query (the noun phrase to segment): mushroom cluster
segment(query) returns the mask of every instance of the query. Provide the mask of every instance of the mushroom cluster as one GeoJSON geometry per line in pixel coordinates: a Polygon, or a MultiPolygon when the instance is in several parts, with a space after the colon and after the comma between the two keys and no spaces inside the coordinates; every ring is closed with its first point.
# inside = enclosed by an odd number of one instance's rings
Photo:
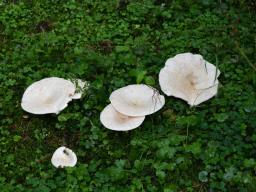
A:
{"type": "MultiPolygon", "coordinates": [[[[211,98],[218,93],[218,78],[220,71],[212,64],[203,59],[202,55],[187,53],[183,53],[168,59],[159,74],[159,83],[162,90],[167,96],[173,96],[185,100],[191,106],[197,105],[211,98]]],[[[135,84],[120,88],[111,93],[109,99],[111,103],[104,108],[100,115],[100,121],[106,128],[117,131],[126,131],[134,129],[140,126],[143,122],[146,116],[154,113],[161,109],[165,103],[165,98],[154,88],[144,84],[135,84]]],[[[56,77],[51,77],[35,82],[27,88],[23,95],[21,105],[24,110],[30,113],[37,114],[44,114],[53,113],[57,114],[65,108],[72,99],[80,99],[82,95],[82,90],[88,88],[88,83],[78,80],[74,83],[71,81],[56,77]]],[[[77,155],[70,149],[62,146],[55,151],[51,159],[51,163],[57,168],[72,167],[76,165],[77,161],[77,155]]]]}
{"type": "Polygon", "coordinates": [[[218,86],[219,83],[217,79],[221,72],[212,64],[203,59],[202,55],[187,53],[183,53],[177,55],[174,57],[167,60],[164,67],[161,70],[159,74],[159,83],[162,90],[167,96],[173,96],[185,100],[190,106],[194,106],[199,104],[211,98],[217,94],[218,86]]]}
{"type": "Polygon", "coordinates": [[[24,110],[30,113],[35,114],[46,114],[53,113],[57,114],[65,108],[67,107],[68,103],[73,99],[81,99],[82,91],[76,92],[77,89],[83,89],[87,83],[80,80],[78,80],[77,85],[69,80],[66,80],[62,78],[54,77],[49,77],[51,78],[46,78],[35,82],[28,87],[24,93],[22,99],[21,105],[24,110]]]}
{"type": "Polygon", "coordinates": [[[133,85],[129,85],[116,90],[112,92],[109,99],[110,99],[111,104],[110,104],[104,108],[100,115],[101,122],[106,128],[117,131],[126,131],[134,129],[141,125],[144,120],[146,115],[149,115],[154,113],[161,109],[165,105],[165,100],[164,96],[160,95],[156,89],[151,87],[144,84],[135,84],[133,85]]]}

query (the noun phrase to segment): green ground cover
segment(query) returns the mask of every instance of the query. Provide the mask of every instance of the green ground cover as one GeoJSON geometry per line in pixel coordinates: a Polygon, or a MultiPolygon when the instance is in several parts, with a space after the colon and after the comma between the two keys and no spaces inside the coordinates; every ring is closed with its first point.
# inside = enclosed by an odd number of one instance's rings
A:
{"type": "Polygon", "coordinates": [[[106,192],[147,191],[151,192],[205,191],[252,192],[256,191],[256,132],[256,10],[255,0],[185,0],[164,0],[122,1],[110,0],[105,1],[93,0],[72,0],[8,1],[0,0],[0,192],[16,191],[35,192],[61,191],[75,192],[85,191],[106,192]],[[158,74],[166,59],[182,52],[200,53],[207,60],[219,67],[221,74],[219,78],[221,85],[216,97],[196,107],[190,108],[184,101],[166,96],[166,104],[162,110],[148,117],[140,128],[127,132],[115,132],[104,128],[99,121],[99,113],[109,103],[108,96],[114,90],[125,85],[137,83],[146,83],[159,89],[158,74]],[[90,82],[90,88],[81,100],[74,101],[58,115],[45,115],[41,116],[31,115],[23,111],[20,106],[21,98],[25,89],[33,82],[49,76],[56,76],[66,78],[80,78],[90,82]],[[64,169],[55,169],[50,162],[51,155],[59,145],[64,145],[75,151],[78,156],[77,167],[64,169]]]}

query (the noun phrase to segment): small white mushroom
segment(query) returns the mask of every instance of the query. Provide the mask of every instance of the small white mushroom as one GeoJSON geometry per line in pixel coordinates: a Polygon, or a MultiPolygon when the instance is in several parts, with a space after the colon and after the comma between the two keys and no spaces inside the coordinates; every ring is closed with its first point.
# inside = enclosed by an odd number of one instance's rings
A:
{"type": "Polygon", "coordinates": [[[76,88],[75,83],[74,85],[71,81],[56,77],[49,77],[51,78],[46,78],[39,81],[35,82],[28,87],[24,93],[22,99],[21,105],[24,110],[30,113],[37,114],[42,114],[55,113],[57,114],[66,107],[71,100],[75,98],[78,98],[80,96],[75,94],[76,88]]]}
{"type": "Polygon", "coordinates": [[[63,146],[56,149],[56,150],[53,154],[52,158],[51,159],[51,163],[52,163],[54,167],[59,168],[70,167],[74,167],[76,165],[77,161],[77,157],[75,153],[70,149],[63,146]]]}
{"type": "Polygon", "coordinates": [[[117,111],[112,105],[113,104],[108,104],[103,110],[100,115],[100,120],[101,122],[106,128],[117,131],[126,131],[134,129],[140,126],[144,120],[145,118],[145,116],[133,117],[122,114],[117,111]]]}
{"type": "Polygon", "coordinates": [[[116,110],[121,113],[128,116],[144,116],[155,113],[155,112],[159,110],[163,107],[165,103],[165,99],[164,96],[160,95],[158,91],[155,89],[151,87],[144,84],[135,84],[133,85],[129,85],[125,87],[116,90],[110,95],[110,99],[111,103],[116,110]]]}
{"type": "Polygon", "coordinates": [[[200,55],[188,53],[182,53],[184,54],[179,54],[174,57],[167,60],[164,68],[162,68],[159,74],[159,82],[162,90],[166,95],[175,97],[180,98],[188,102],[190,106],[197,105],[209,99],[217,94],[218,87],[218,83],[219,83],[217,79],[220,74],[220,72],[215,66],[208,62],[204,60],[202,56],[200,55]]]}

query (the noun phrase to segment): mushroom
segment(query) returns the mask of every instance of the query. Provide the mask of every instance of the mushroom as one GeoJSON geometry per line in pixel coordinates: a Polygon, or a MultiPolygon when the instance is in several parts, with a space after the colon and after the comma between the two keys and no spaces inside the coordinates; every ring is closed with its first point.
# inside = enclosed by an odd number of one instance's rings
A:
{"type": "Polygon", "coordinates": [[[173,96],[185,100],[188,104],[192,106],[197,105],[211,98],[217,94],[218,87],[218,83],[219,83],[217,79],[221,72],[212,64],[203,59],[202,55],[187,53],[183,53],[177,55],[174,57],[167,60],[164,68],[162,68],[159,74],[159,80],[160,86],[163,92],[168,96],[173,96]]]}
{"type": "Polygon", "coordinates": [[[100,120],[101,122],[106,128],[117,131],[126,131],[134,129],[141,125],[145,118],[145,116],[134,117],[128,116],[118,112],[112,105],[113,104],[108,104],[103,110],[100,115],[100,120]]]}
{"type": "Polygon", "coordinates": [[[59,168],[70,167],[74,167],[76,165],[77,161],[77,157],[75,153],[70,149],[63,146],[56,149],[56,150],[53,154],[52,158],[51,159],[51,163],[52,163],[54,167],[59,168]]]}
{"type": "Polygon", "coordinates": [[[39,81],[35,82],[28,87],[24,93],[22,99],[21,105],[24,110],[30,113],[37,114],[43,114],[54,113],[58,114],[59,112],[65,108],[72,99],[76,99],[81,97],[81,95],[76,95],[75,90],[76,92],[76,86],[71,81],[56,77],[49,77],[51,78],[46,78],[39,81]]]}
{"type": "Polygon", "coordinates": [[[129,85],[125,87],[116,90],[111,94],[109,100],[110,98],[111,103],[116,110],[121,113],[128,116],[145,116],[153,113],[161,109],[165,103],[165,99],[164,96],[160,95],[158,91],[154,88],[151,87],[144,84],[136,84],[132,85],[129,85]]]}

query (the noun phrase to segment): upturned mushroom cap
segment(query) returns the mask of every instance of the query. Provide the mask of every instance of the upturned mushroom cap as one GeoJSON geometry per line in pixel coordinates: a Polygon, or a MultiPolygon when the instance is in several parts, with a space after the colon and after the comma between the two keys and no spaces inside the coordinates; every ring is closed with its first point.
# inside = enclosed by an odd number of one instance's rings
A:
{"type": "Polygon", "coordinates": [[[144,84],[135,84],[133,85],[129,85],[125,87],[116,90],[111,94],[109,100],[110,98],[111,103],[115,109],[119,112],[128,116],[144,116],[152,114],[159,110],[163,107],[165,103],[165,99],[164,96],[160,95],[158,91],[155,89],[151,87],[144,84]]]}
{"type": "Polygon", "coordinates": [[[100,115],[100,120],[101,122],[106,128],[117,131],[126,131],[134,129],[140,126],[144,120],[145,118],[145,116],[133,117],[122,114],[117,111],[112,105],[113,104],[108,104],[103,110],[100,115]]]}
{"type": "Polygon", "coordinates": [[[63,146],[56,149],[56,150],[53,154],[52,158],[51,159],[51,163],[52,163],[54,167],[59,168],[70,167],[74,167],[76,165],[77,161],[77,157],[75,153],[70,149],[63,146]]]}
{"type": "Polygon", "coordinates": [[[217,79],[221,72],[212,64],[204,60],[202,56],[200,55],[188,53],[182,53],[184,54],[179,54],[174,57],[167,60],[164,68],[162,68],[159,74],[159,80],[160,86],[162,90],[166,95],[175,97],[180,98],[188,102],[190,106],[197,105],[209,99],[217,94],[218,86],[218,81],[217,79]]]}
{"type": "Polygon", "coordinates": [[[68,102],[72,100],[75,95],[76,86],[70,81],[61,78],[55,77],[49,77],[51,78],[46,78],[39,81],[35,82],[28,87],[24,93],[22,99],[21,105],[24,110],[30,113],[37,114],[58,113],[66,107],[67,107],[68,102]]]}

